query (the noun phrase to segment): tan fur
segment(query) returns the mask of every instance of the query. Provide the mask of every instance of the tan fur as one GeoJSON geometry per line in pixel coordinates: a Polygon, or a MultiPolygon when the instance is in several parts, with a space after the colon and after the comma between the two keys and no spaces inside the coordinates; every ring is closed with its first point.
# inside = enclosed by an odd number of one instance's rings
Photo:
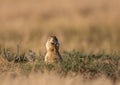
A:
{"type": "Polygon", "coordinates": [[[59,43],[57,38],[55,37],[57,36],[50,36],[47,41],[46,44],[46,50],[47,52],[45,56],[45,62],[48,63],[52,63],[56,61],[57,60],[58,61],[62,61],[62,58],[59,52],[59,43]]]}

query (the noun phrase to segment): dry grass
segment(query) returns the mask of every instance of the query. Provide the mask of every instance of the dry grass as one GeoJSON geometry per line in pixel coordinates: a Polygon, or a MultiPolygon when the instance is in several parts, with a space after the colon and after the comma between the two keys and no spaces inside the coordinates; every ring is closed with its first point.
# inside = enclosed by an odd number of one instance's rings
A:
{"type": "MultiPolygon", "coordinates": [[[[69,77],[71,76],[64,78],[62,78],[57,75],[50,73],[49,74],[48,73],[44,74],[36,74],[32,75],[28,78],[20,76],[18,77],[11,77],[8,73],[8,77],[6,78],[7,77],[0,79],[1,85],[22,85],[20,84],[25,85],[62,85],[60,84],[65,85],[74,85],[72,84],[79,85],[113,85],[111,81],[110,80],[105,78],[106,77],[103,77],[99,79],[88,81],[90,80],[86,81],[88,80],[83,80],[82,78],[77,76],[78,77],[69,77]]],[[[118,85],[120,84],[115,84],[118,85]]]]}
{"type": "Polygon", "coordinates": [[[8,54],[9,53],[9,56],[6,56],[5,56],[2,52],[0,59],[0,82],[3,82],[0,84],[7,85],[11,84],[13,85],[15,82],[15,85],[23,84],[29,84],[33,85],[34,83],[39,85],[40,84],[48,85],[47,84],[53,85],[56,84],[72,85],[73,83],[77,85],[81,84],[82,85],[98,85],[102,84],[109,85],[119,85],[120,75],[120,69],[119,67],[120,63],[120,59],[119,54],[116,53],[110,54],[109,55],[105,53],[95,54],[86,54],[79,52],[74,51],[70,52],[66,52],[62,53],[63,60],[61,63],[57,62],[56,62],[52,64],[46,64],[44,61],[43,56],[35,56],[36,58],[37,59],[33,62],[24,61],[25,58],[23,58],[28,56],[21,54],[15,54],[12,56],[11,57],[12,52],[9,52],[7,53],[6,51],[6,55],[8,54]],[[8,61],[6,60],[11,58],[13,58],[13,60],[12,61],[8,61]],[[13,57],[17,56],[17,60],[13,57]],[[102,82],[102,81],[106,81],[107,82],[102,82]],[[19,57],[19,61],[18,59],[19,57]]]}

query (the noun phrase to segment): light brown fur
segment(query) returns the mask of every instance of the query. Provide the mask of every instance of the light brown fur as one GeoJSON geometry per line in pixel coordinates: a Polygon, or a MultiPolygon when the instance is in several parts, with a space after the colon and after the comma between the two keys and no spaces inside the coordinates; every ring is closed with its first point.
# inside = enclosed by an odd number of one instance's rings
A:
{"type": "Polygon", "coordinates": [[[62,58],[59,52],[59,43],[57,38],[55,37],[57,36],[50,36],[47,41],[46,44],[46,50],[47,52],[45,56],[45,62],[48,63],[52,63],[56,61],[57,60],[58,61],[62,61],[62,58]]]}

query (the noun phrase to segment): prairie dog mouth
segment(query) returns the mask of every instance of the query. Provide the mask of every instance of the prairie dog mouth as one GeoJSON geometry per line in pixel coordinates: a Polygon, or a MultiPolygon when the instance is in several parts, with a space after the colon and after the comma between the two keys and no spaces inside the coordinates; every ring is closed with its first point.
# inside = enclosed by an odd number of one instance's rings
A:
{"type": "Polygon", "coordinates": [[[53,42],[50,43],[53,45],[55,45],[55,43],[53,42]]]}

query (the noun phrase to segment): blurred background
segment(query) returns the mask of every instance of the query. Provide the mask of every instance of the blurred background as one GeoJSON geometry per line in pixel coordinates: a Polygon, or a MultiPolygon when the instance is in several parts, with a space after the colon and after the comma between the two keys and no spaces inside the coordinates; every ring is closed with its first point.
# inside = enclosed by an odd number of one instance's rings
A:
{"type": "Polygon", "coordinates": [[[5,47],[10,48],[16,49],[16,46],[19,45],[21,49],[25,50],[26,49],[31,49],[37,52],[45,52],[45,43],[47,39],[47,37],[51,35],[55,35],[58,37],[60,44],[60,50],[62,51],[67,50],[65,51],[77,50],[83,52],[95,52],[104,51],[109,53],[110,52],[114,50],[119,50],[120,44],[120,1],[118,0],[0,0],[0,47],[3,48],[5,47]]]}

